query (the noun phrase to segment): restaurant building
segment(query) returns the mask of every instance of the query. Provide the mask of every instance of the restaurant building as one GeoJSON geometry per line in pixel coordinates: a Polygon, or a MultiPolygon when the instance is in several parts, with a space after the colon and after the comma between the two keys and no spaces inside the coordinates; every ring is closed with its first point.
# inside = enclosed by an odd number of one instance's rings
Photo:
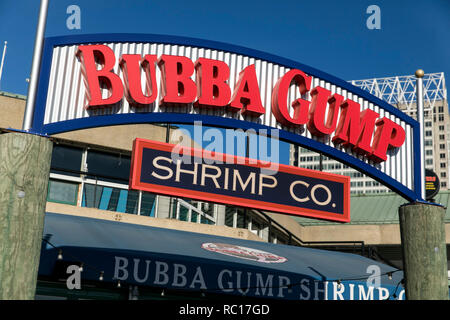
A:
{"type": "MultiPolygon", "coordinates": [[[[386,103],[345,82],[306,66],[248,49],[193,39],[147,35],[90,35],[77,38],[46,38],[36,106],[31,127],[26,132],[49,136],[53,145],[36,299],[168,299],[172,298],[221,299],[228,297],[301,300],[404,299],[401,265],[397,250],[400,242],[397,213],[398,205],[418,198],[421,188],[413,177],[417,172],[417,122],[386,103]],[[133,141],[140,139],[175,145],[181,141],[193,148],[205,148],[204,140],[195,138],[196,125],[200,119],[205,129],[218,127],[246,131],[246,139],[236,147],[244,147],[245,153],[237,156],[251,158],[251,151],[262,144],[253,144],[250,129],[257,128],[260,138],[267,128],[279,128],[278,163],[290,165],[292,144],[305,146],[346,163],[390,186],[398,195],[381,195],[376,200],[358,196],[350,198],[349,179],[343,179],[341,192],[331,192],[326,183],[332,175],[304,170],[322,182],[311,190],[308,197],[300,198],[294,186],[310,184],[297,181],[291,184],[290,195],[299,203],[313,201],[312,207],[304,206],[293,212],[274,197],[271,206],[251,198],[231,201],[219,191],[206,197],[183,197],[184,193],[154,192],[131,188],[134,159],[133,141]],[[374,127],[361,129],[362,138],[355,142],[348,124],[361,114],[374,127]],[[313,105],[307,131],[300,123],[301,114],[290,112],[285,100],[293,101],[293,109],[313,105]],[[378,204],[396,203],[392,207],[370,212],[359,207],[368,200],[378,204]],[[334,123],[325,120],[325,109],[334,114],[334,123]],[[225,110],[212,108],[220,100],[225,110]],[[178,79],[175,86],[170,86],[169,77],[178,79]],[[236,83],[229,83],[222,79],[224,75],[236,83]],[[346,147],[349,142],[360,154],[346,147]],[[139,81],[148,85],[137,90],[139,81]],[[337,127],[337,113],[343,110],[337,127]],[[186,70],[191,70],[193,80],[186,70]]],[[[4,135],[22,131],[26,97],[2,92],[0,96],[0,127],[4,135]]],[[[275,188],[274,178],[259,179],[259,190],[275,188]]],[[[217,183],[218,177],[209,172],[210,183],[217,183]]],[[[240,183],[243,192],[252,179],[240,183]]],[[[173,172],[161,166],[167,173],[167,179],[173,172]]]]}
{"type": "MultiPolygon", "coordinates": [[[[176,126],[142,124],[89,129],[56,135],[51,138],[54,144],[47,198],[46,215],[42,252],[36,299],[224,299],[223,294],[244,297],[304,299],[365,299],[394,298],[384,289],[367,292],[365,282],[371,275],[366,269],[373,264],[387,268],[369,249],[363,238],[353,241],[349,235],[338,240],[309,231],[307,224],[298,223],[297,218],[270,212],[159,195],[128,189],[131,155],[131,142],[138,136],[164,142],[171,130],[175,130],[176,126]],[[339,273],[330,270],[328,274],[337,274],[330,280],[328,297],[324,286],[315,288],[313,280],[296,279],[295,273],[306,267],[299,264],[304,259],[319,254],[318,261],[326,260],[330,267],[339,256],[347,260],[346,254],[308,249],[316,246],[350,252],[353,265],[348,265],[339,273]],[[233,262],[229,260],[230,255],[219,254],[220,248],[214,247],[211,252],[201,247],[206,244],[246,249],[249,256],[254,252],[270,253],[295,264],[287,273],[283,273],[282,263],[252,262],[263,267],[274,266],[271,274],[260,272],[254,266],[246,266],[246,259],[233,257],[244,265],[232,268],[233,262]],[[201,269],[202,274],[178,277],[180,285],[185,283],[189,290],[180,290],[175,279],[163,277],[166,265],[172,274],[194,268],[189,260],[157,260],[175,249],[190,250],[201,269]],[[69,276],[66,269],[71,265],[82,266],[81,289],[68,289],[66,282],[69,276]],[[223,257],[228,268],[219,269],[204,256],[212,253],[223,257]],[[338,279],[363,277],[362,284],[344,284],[338,290],[338,279]],[[156,261],[160,269],[160,279],[154,284],[149,282],[157,273],[154,266],[146,265],[146,261],[156,261]],[[103,247],[112,251],[113,257],[103,257],[98,253],[86,252],[103,247]],[[305,289],[290,294],[282,288],[288,285],[305,289]],[[148,254],[132,256],[116,252],[151,252],[150,260],[148,254]],[[252,292],[245,287],[263,283],[268,285],[252,292]],[[111,270],[106,270],[103,262],[109,260],[113,261],[111,270]],[[214,280],[206,278],[214,270],[214,280]],[[192,249],[185,244],[194,244],[192,249]],[[364,258],[369,256],[379,261],[364,258]],[[112,131],[116,138],[111,140],[112,131]],[[169,279],[176,286],[170,286],[169,279]],[[189,289],[192,284],[195,290],[189,289]]],[[[6,134],[20,127],[26,97],[2,92],[0,96],[0,106],[6,116],[1,119],[2,134],[6,134]]],[[[395,265],[381,271],[387,279],[387,272],[392,270],[396,282],[386,279],[395,286],[400,281],[395,265]]],[[[403,298],[401,285],[397,290],[397,297],[403,298]]],[[[322,262],[315,262],[323,268],[322,262]]],[[[178,251],[174,256],[182,255],[178,251]]]]}

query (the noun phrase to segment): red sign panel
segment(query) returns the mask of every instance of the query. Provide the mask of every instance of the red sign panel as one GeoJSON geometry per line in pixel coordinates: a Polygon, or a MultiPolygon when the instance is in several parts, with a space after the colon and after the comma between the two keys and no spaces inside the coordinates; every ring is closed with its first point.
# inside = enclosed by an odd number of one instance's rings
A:
{"type": "Polygon", "coordinates": [[[147,191],[154,193],[250,208],[293,215],[343,222],[350,222],[350,177],[279,164],[270,166],[265,162],[253,159],[216,153],[206,150],[182,147],[171,144],[140,139],[136,139],[133,145],[132,164],[129,185],[131,189],[147,191]]]}

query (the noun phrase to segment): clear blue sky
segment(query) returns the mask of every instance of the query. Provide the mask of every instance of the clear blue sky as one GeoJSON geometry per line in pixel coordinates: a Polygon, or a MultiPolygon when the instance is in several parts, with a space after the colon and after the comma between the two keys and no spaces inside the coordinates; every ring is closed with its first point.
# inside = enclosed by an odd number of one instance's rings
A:
{"type": "MultiPolygon", "coordinates": [[[[46,36],[116,32],[166,34],[214,40],[247,47],[288,58],[311,66],[345,80],[413,74],[419,67],[429,73],[444,71],[448,79],[450,72],[450,0],[391,0],[387,1],[363,0],[322,1],[282,0],[278,1],[252,0],[248,1],[238,0],[217,1],[205,0],[168,0],[164,1],[144,0],[50,0],[46,36]],[[377,4],[381,10],[381,30],[369,30],[366,26],[366,20],[370,15],[366,13],[367,6],[377,4]],[[67,7],[74,4],[81,8],[81,30],[69,30],[66,26],[66,21],[69,16],[66,12],[67,7]]],[[[0,90],[20,94],[27,94],[27,83],[25,79],[29,76],[40,0],[0,0],[0,51],[3,50],[3,41],[8,41],[6,60],[0,90]]]]}

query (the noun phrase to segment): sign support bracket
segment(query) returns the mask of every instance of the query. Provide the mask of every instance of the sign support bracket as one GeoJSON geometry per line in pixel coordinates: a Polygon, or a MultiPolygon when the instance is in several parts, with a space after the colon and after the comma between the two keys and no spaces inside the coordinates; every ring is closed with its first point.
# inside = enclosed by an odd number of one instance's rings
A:
{"type": "Polygon", "coordinates": [[[43,49],[47,15],[49,0],[41,0],[39,16],[34,49],[30,79],[25,109],[25,112],[22,126],[22,130],[30,131],[32,125],[37,93],[38,82],[43,49]]]}

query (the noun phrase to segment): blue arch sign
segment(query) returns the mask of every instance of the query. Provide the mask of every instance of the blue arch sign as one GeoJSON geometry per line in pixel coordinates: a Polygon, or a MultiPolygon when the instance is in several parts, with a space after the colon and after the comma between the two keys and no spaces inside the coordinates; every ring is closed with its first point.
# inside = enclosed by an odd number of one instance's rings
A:
{"type": "Polygon", "coordinates": [[[393,106],[343,80],[300,63],[251,49],[217,42],[183,37],[135,34],[96,34],[75,36],[46,38],[31,131],[35,133],[50,135],[70,131],[103,126],[144,123],[168,123],[191,124],[199,120],[203,125],[269,132],[276,129],[279,139],[319,152],[348,165],[377,180],[410,201],[421,200],[419,123],[393,106]]]}

